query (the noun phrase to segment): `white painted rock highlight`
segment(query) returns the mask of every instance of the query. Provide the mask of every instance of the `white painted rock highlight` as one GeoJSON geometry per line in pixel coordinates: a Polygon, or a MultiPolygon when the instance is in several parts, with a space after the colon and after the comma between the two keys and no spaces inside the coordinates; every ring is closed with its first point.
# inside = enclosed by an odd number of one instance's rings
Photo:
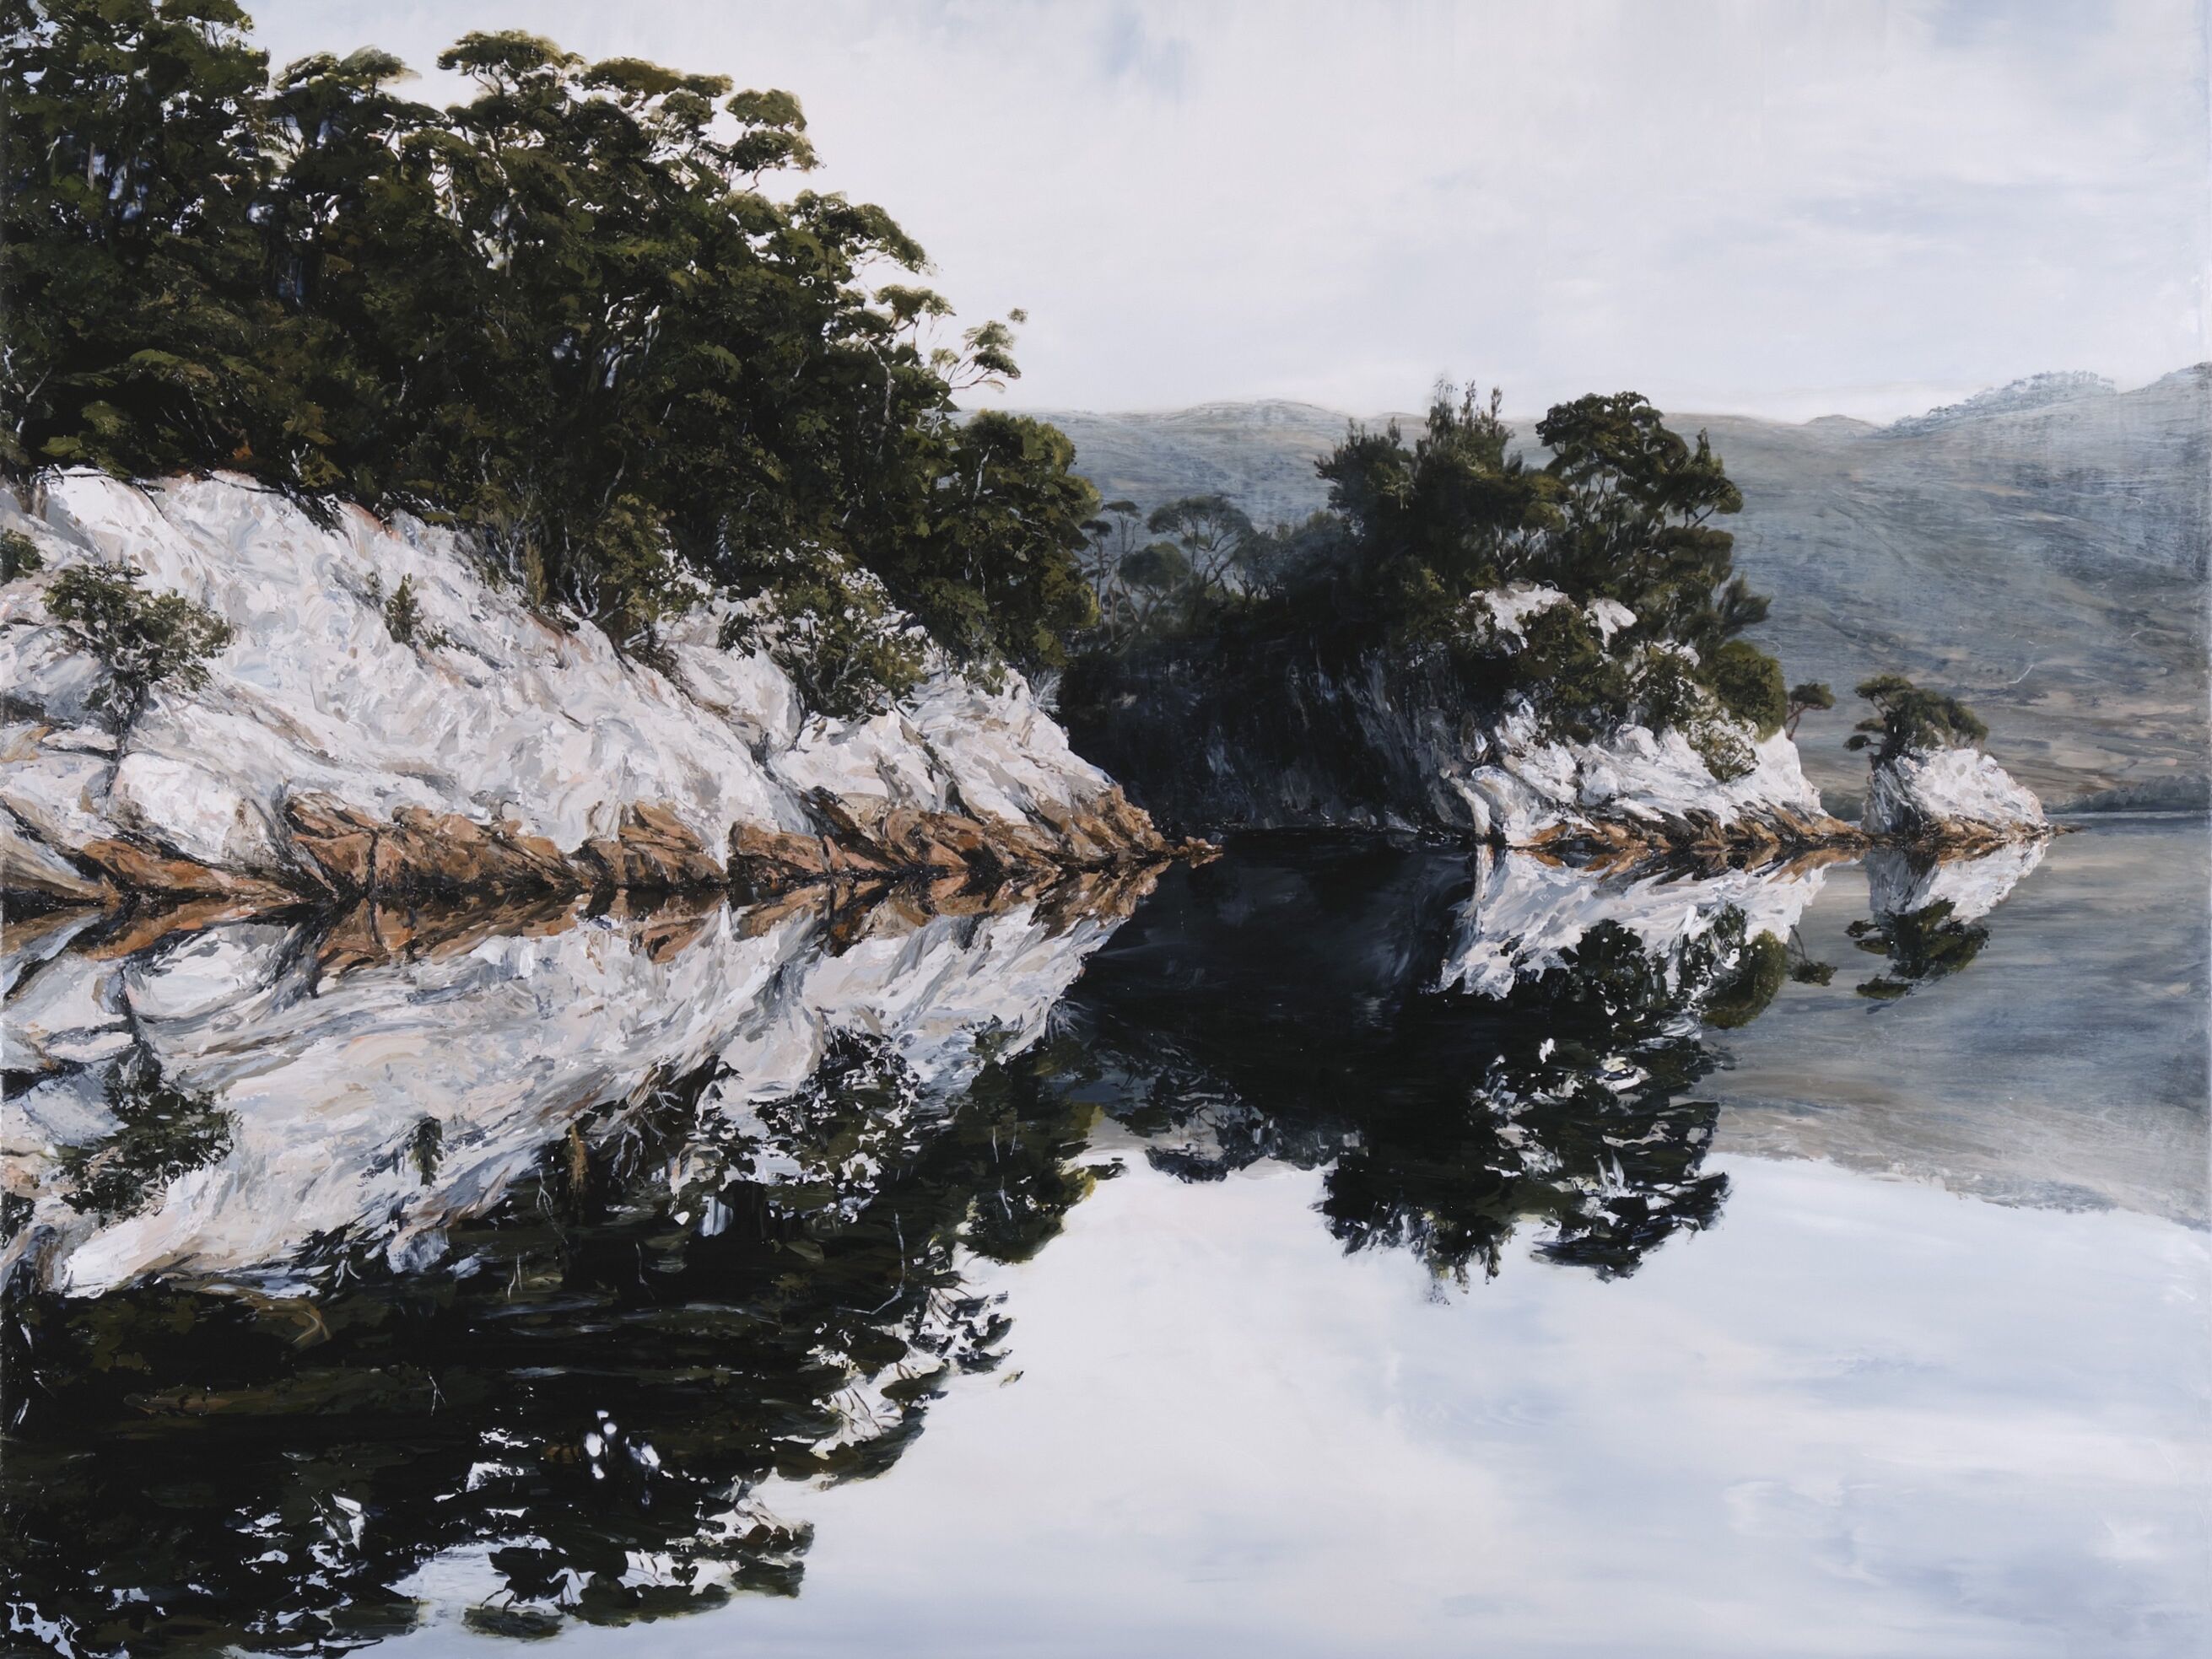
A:
{"type": "Polygon", "coordinates": [[[1678,730],[1656,734],[1643,726],[1628,726],[1597,742],[1538,742],[1533,720],[1521,713],[1510,717],[1490,738],[1477,764],[1449,768],[1474,832],[1523,846],[1550,832],[1583,823],[1620,823],[1653,826],[1703,813],[1726,825],[1789,815],[1810,820],[1824,817],[1817,791],[1803,775],[1794,742],[1779,732],[1755,744],[1747,727],[1741,733],[1754,756],[1754,766],[1739,777],[1721,781],[1678,730]]]}
{"type": "Polygon", "coordinates": [[[1108,794],[1111,781],[1077,757],[1017,674],[988,693],[944,666],[902,707],[857,722],[804,717],[792,683],[766,654],[717,648],[715,613],[697,612],[668,630],[670,673],[623,658],[593,625],[562,629],[532,613],[511,586],[496,586],[455,536],[401,518],[388,526],[349,507],[326,529],[287,500],[228,476],[138,487],[92,473],[54,478],[36,520],[0,495],[0,526],[30,535],[46,568],[0,590],[0,666],[13,720],[0,734],[0,803],[10,836],[39,845],[9,862],[62,882],[52,855],[123,835],[231,875],[300,885],[302,854],[289,842],[286,800],[319,793],[382,821],[403,807],[506,824],[566,851],[617,831],[627,806],[661,806],[718,857],[734,826],[805,832],[817,827],[802,802],[823,789],[853,806],[900,806],[1004,822],[1047,835],[1108,794]],[[175,592],[227,619],[235,634],[199,690],[157,689],[119,744],[90,712],[106,671],[48,618],[40,596],[55,571],[85,562],[132,568],[148,592],[175,592]],[[414,644],[392,638],[382,605],[408,580],[421,616],[414,644]]]}
{"type": "Polygon", "coordinates": [[[1869,834],[1911,838],[2014,839],[2043,834],[2048,827],[2039,799],[1987,755],[1972,748],[1954,748],[1929,752],[1909,752],[1873,769],[1863,821],[1869,834]]]}
{"type": "Polygon", "coordinates": [[[1610,921],[1633,934],[1646,954],[1672,970],[1687,945],[1707,935],[1730,910],[1742,915],[1746,940],[1767,934],[1784,940],[1822,888],[1823,872],[1818,866],[1753,872],[1732,868],[1708,877],[1666,872],[1599,877],[1523,853],[1485,851],[1478,856],[1476,887],[1461,910],[1455,938],[1440,974],[1439,988],[1457,988],[1501,999],[1520,981],[1565,965],[1567,955],[1594,929],[1610,921]]]}

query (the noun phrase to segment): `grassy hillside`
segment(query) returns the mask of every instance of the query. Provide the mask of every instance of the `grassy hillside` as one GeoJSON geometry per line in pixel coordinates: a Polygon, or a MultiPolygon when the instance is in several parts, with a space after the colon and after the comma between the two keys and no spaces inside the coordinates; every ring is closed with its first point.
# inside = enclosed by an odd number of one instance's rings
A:
{"type": "MultiPolygon", "coordinates": [[[[1990,722],[1991,751],[2048,799],[2062,802],[2096,790],[2202,776],[2208,769],[2205,580],[2212,526],[2212,364],[2124,393],[2084,377],[2051,376],[1884,428],[1835,416],[1796,425],[1732,416],[1681,414],[1669,422],[1684,431],[1706,428],[1747,501],[1735,521],[1738,566],[1775,599],[1768,622],[1752,636],[1781,656],[1790,678],[1826,678],[1842,690],[1869,673],[1891,669],[1966,696],[1990,722]]],[[[1348,416],[1310,404],[1215,404],[1166,414],[1049,414],[1078,445],[1078,466],[1106,495],[1146,506],[1206,490],[1229,495],[1261,522],[1301,517],[1325,503],[1311,462],[1341,437],[1348,416]]],[[[1864,768],[1840,747],[1854,714],[1848,700],[1833,714],[1808,717],[1800,734],[1809,769],[1825,788],[1856,793],[1864,768]]]]}

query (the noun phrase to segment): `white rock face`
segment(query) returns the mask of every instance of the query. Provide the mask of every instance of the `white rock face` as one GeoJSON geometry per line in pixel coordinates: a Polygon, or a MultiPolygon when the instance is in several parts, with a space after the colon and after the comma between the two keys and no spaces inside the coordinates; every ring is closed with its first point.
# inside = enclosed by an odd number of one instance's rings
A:
{"type": "Polygon", "coordinates": [[[1484,592],[1480,597],[1495,631],[1517,643],[1524,643],[1526,625],[1530,618],[1568,600],[1566,593],[1547,585],[1518,582],[1484,592]]]}
{"type": "Polygon", "coordinates": [[[447,1225],[491,1207],[579,1115],[602,1103],[627,1100],[714,1060],[727,1067],[707,1108],[742,1118],[750,1103],[787,1096],[806,1082],[839,1032],[888,1043],[931,1096],[957,1087],[980,1064],[976,1040],[988,1031],[999,1054],[1025,1046],[1114,922],[1095,915],[1054,919],[1026,904],[985,916],[914,918],[883,906],[856,939],[830,941],[824,911],[807,906],[762,927],[748,912],[716,906],[672,949],[644,922],[570,915],[558,931],[488,936],[459,948],[337,972],[318,970],[318,936],[303,927],[246,922],[213,928],[119,963],[64,953],[33,968],[9,1005],[11,1065],[53,1068],[0,1122],[0,1178],[35,1206],[9,1256],[28,1253],[52,1288],[93,1295],[159,1273],[258,1282],[281,1291],[287,1266],[313,1236],[343,1237],[407,1268],[437,1260],[447,1225]],[[136,1035],[170,1087],[207,1094],[230,1118],[228,1150],[170,1182],[140,1214],[103,1220],[64,1201],[59,1153],[112,1127],[93,1065],[129,1049],[136,1035]],[[427,1178],[410,1152],[426,1121],[436,1125],[440,1154],[427,1178]]]}
{"type": "MultiPolygon", "coordinates": [[[[1278,694],[1237,703],[1194,704],[1169,690],[1129,714],[1133,730],[1150,723],[1179,740],[1164,765],[1158,746],[1135,743],[1119,750],[1113,732],[1096,733],[1101,754],[1130,777],[1143,803],[1170,824],[1195,829],[1355,827],[1437,831],[1526,845],[1553,833],[1627,825],[1666,841],[1669,827],[1703,817],[1730,829],[1796,817],[1816,828],[1826,818],[1791,740],[1779,732],[1761,742],[1747,725],[1729,728],[1753,763],[1742,775],[1723,781],[1680,732],[1627,726],[1594,743],[1546,740],[1526,710],[1494,719],[1471,708],[1454,672],[1434,653],[1428,659],[1392,664],[1372,653],[1345,673],[1313,666],[1285,672],[1278,694]]],[[[1565,599],[1534,587],[1492,593],[1498,644],[1510,650],[1516,626],[1565,599]]],[[[1624,607],[1601,600],[1586,611],[1595,626],[1612,633],[1631,620],[1624,607]]]]}
{"type": "Polygon", "coordinates": [[[1526,845],[1545,832],[1579,820],[1622,820],[1653,823],[1702,811],[1727,823],[1784,811],[1807,817],[1822,815],[1818,792],[1803,776],[1795,744],[1780,732],[1752,746],[1756,764],[1735,780],[1719,780],[1678,730],[1657,735],[1640,726],[1630,726],[1597,743],[1536,742],[1532,720],[1516,714],[1491,737],[1482,763],[1454,767],[1445,773],[1464,802],[1469,825],[1477,835],[1500,836],[1510,845],[1526,845]]]}
{"type": "Polygon", "coordinates": [[[626,805],[663,805],[718,854],[734,824],[805,830],[805,792],[1036,824],[1096,799],[1110,781],[1079,758],[1016,675],[995,695],[941,671],[902,708],[857,723],[804,718],[791,682],[765,655],[717,649],[714,614],[694,615],[671,631],[672,677],[626,659],[589,623],[567,632],[532,615],[512,590],[495,587],[453,536],[403,519],[390,527],[350,507],[327,530],[281,497],[229,477],[136,487],[93,474],[58,477],[36,521],[0,495],[0,526],[30,534],[47,568],[0,590],[0,672],[20,719],[0,736],[0,801],[22,831],[55,850],[128,831],[217,870],[284,881],[295,872],[283,811],[289,795],[321,792],[382,818],[403,805],[508,822],[568,849],[615,831],[626,805]],[[228,620],[235,635],[200,690],[158,689],[118,748],[89,712],[105,671],[47,619],[40,595],[53,572],[84,562],[139,570],[147,591],[179,592],[228,620]],[[421,617],[413,645],[392,638],[382,602],[408,579],[421,617]]]}
{"type": "Polygon", "coordinates": [[[1869,833],[1912,837],[1943,834],[2011,838],[2039,834],[2048,828],[2039,800],[1985,753],[1969,748],[1951,748],[1928,753],[1908,753],[1873,770],[1866,802],[1863,823],[1869,833]]]}
{"type": "Polygon", "coordinates": [[[1599,878],[1520,852],[1480,854],[1475,889],[1461,910],[1454,941],[1439,975],[1440,988],[1461,988],[1489,997],[1504,997],[1520,981],[1557,968],[1592,929],[1610,921],[1634,934],[1646,954],[1672,968],[1689,943],[1704,937],[1731,909],[1742,915],[1746,939],[1765,934],[1785,939],[1821,889],[1824,872],[1818,867],[1753,872],[1732,868],[1713,877],[1659,875],[1599,878]]]}

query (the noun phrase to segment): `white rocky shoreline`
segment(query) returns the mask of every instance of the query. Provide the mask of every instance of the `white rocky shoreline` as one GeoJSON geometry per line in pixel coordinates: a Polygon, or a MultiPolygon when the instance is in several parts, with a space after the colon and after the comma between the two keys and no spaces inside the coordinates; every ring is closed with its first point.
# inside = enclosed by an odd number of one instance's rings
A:
{"type": "MultiPolygon", "coordinates": [[[[653,664],[627,659],[590,623],[538,616],[448,532],[344,507],[325,525],[283,496],[228,475],[137,484],[76,471],[50,479],[33,514],[0,494],[0,530],[28,538],[43,565],[0,588],[0,869],[15,908],[155,899],[222,904],[233,913],[371,898],[729,890],[750,897],[809,883],[917,881],[939,894],[1156,861],[1203,843],[1172,844],[1105,774],[1086,762],[1018,674],[990,690],[944,662],[899,706],[861,720],[807,714],[791,680],[764,650],[720,645],[718,616],[705,610],[669,625],[653,664]],[[121,568],[222,617],[233,634],[199,687],[159,686],[123,730],[100,709],[108,670],[43,604],[55,575],[76,563],[121,568]],[[384,606],[404,580],[420,617],[409,640],[394,637],[384,606]]],[[[1438,823],[1467,839],[1612,866],[1662,857],[1756,867],[1815,851],[1882,844],[1974,850],[2052,833],[2038,802],[1985,756],[1962,749],[1902,758],[1874,772],[1863,824],[1826,814],[1789,736],[1742,733],[1753,764],[1724,781],[1680,732],[1630,726],[1592,743],[1541,741],[1526,719],[1490,731],[1443,730],[1383,702],[1394,744],[1425,769],[1438,823]]]]}
{"type": "Polygon", "coordinates": [[[943,664],[900,707],[858,720],[807,715],[789,678],[764,652],[720,647],[713,614],[693,614],[665,630],[659,666],[628,659],[589,622],[556,625],[491,580],[456,536],[402,518],[389,526],[349,507],[327,528],[286,498],[228,476],[143,486],[77,471],[52,480],[36,518],[0,496],[0,528],[28,537],[44,566],[0,589],[0,845],[10,896],[35,902],[106,902],[132,892],[259,905],[400,893],[641,891],[916,872],[935,880],[1020,878],[1161,858],[1173,850],[1104,775],[1079,758],[1018,674],[989,690],[943,664]],[[158,688],[123,732],[98,711],[106,668],[46,612],[42,596],[58,572],[81,562],[125,568],[221,617],[234,634],[198,689],[158,688]],[[404,580],[420,614],[413,641],[394,638],[383,606],[404,580]]]}

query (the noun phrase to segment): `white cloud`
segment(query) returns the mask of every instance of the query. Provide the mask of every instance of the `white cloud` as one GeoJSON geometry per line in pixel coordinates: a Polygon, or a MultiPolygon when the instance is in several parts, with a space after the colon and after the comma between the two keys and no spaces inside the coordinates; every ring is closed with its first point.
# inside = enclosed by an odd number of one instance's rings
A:
{"type": "Polygon", "coordinates": [[[527,27],[590,54],[635,53],[798,91],[829,165],[820,182],[883,202],[933,251],[942,284],[968,316],[1029,308],[1017,404],[1157,408],[1216,398],[1285,395],[1364,410],[1413,403],[1438,373],[1502,381],[1516,407],[1595,387],[1633,386],[1678,407],[1890,415],[2045,368],[2088,368],[2133,384],[2206,356],[2203,277],[2212,247],[2203,7],[2185,0],[2022,5],[1564,3],[1509,4],[1062,3],[672,0],[619,9],[573,0],[454,0],[438,5],[270,0],[257,13],[277,56],[376,40],[421,65],[465,27],[527,27]]]}

